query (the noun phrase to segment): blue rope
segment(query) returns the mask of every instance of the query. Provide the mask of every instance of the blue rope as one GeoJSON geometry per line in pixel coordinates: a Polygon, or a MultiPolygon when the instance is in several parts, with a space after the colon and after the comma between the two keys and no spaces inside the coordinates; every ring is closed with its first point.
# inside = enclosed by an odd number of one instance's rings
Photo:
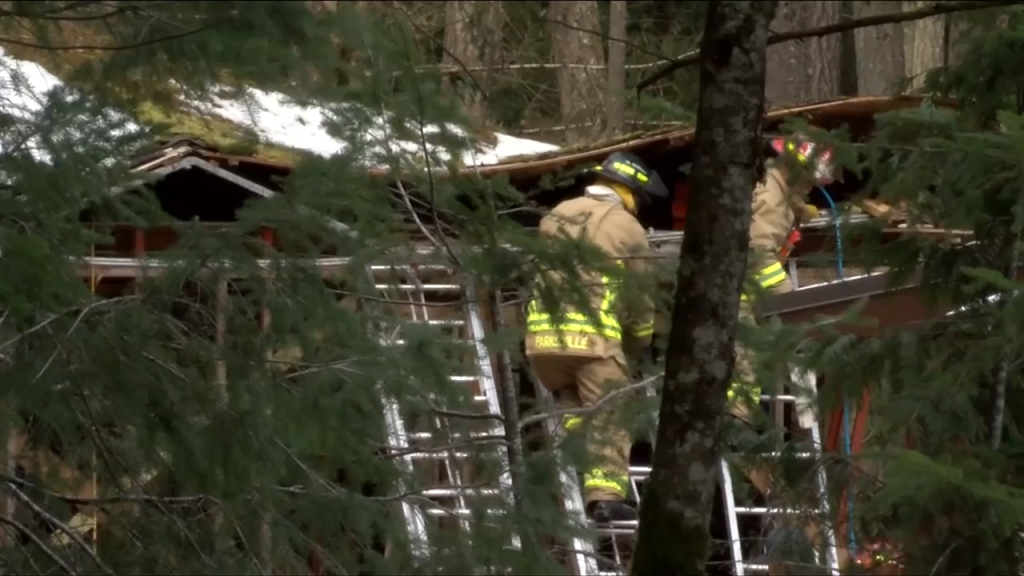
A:
{"type": "MultiPolygon", "coordinates": [[[[843,279],[844,273],[840,217],[835,204],[829,193],[824,188],[819,186],[818,190],[822,193],[829,205],[836,231],[837,274],[839,279],[843,279]]],[[[856,556],[856,540],[854,526],[854,503],[852,493],[847,492],[848,506],[848,537],[851,556],[856,556]]],[[[850,412],[848,403],[844,402],[843,417],[842,421],[845,453],[849,456],[852,452],[852,437],[850,429],[850,412]]]]}

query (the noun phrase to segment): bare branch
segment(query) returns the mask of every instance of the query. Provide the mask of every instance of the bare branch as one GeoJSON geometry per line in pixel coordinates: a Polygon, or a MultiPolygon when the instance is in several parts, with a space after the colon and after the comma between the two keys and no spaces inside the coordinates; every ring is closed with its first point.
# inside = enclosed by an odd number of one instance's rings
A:
{"type": "MultiPolygon", "coordinates": [[[[54,526],[92,559],[96,566],[103,570],[107,574],[113,576],[114,572],[100,559],[96,553],[72,528],[49,513],[37,504],[12,483],[8,483],[8,487],[11,489],[18,500],[25,504],[37,514],[42,517],[49,523],[54,526]]],[[[99,526],[93,526],[92,529],[97,530],[99,526]]]]}
{"type": "Polygon", "coordinates": [[[656,381],[662,377],[663,372],[646,378],[641,381],[615,390],[604,396],[594,404],[588,407],[556,410],[530,416],[522,419],[520,426],[521,431],[530,425],[540,423],[546,420],[566,416],[588,416],[605,409],[610,405],[612,401],[626,394],[652,386],[656,381]]]}
{"type": "Polygon", "coordinates": [[[47,51],[75,51],[82,50],[105,51],[123,51],[135,49],[170,41],[183,39],[211,29],[214,25],[208,25],[202,27],[176,34],[173,34],[127,44],[115,45],[94,45],[90,44],[56,45],[46,45],[9,38],[0,38],[0,45],[5,44],[47,51]]]}
{"type": "MultiPolygon", "coordinates": [[[[767,45],[772,45],[786,42],[830,35],[872,26],[913,21],[939,15],[1024,4],[1024,2],[1019,1],[974,1],[940,2],[911,11],[874,15],[805,30],[798,30],[780,33],[774,33],[768,38],[767,45]]],[[[678,57],[662,69],[643,79],[636,86],[636,91],[639,92],[670,75],[678,70],[698,62],[700,57],[700,50],[694,50],[678,57]]]]}
{"type": "Polygon", "coordinates": [[[20,523],[15,520],[4,515],[0,515],[0,523],[11,527],[27,537],[42,550],[44,554],[67,574],[73,575],[78,574],[55,554],[36,534],[20,523]]]}

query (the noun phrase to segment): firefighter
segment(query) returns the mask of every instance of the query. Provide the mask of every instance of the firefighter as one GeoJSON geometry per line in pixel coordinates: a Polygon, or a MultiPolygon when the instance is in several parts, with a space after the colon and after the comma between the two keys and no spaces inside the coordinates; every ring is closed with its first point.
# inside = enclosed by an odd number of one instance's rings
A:
{"type": "MultiPolygon", "coordinates": [[[[793,286],[780,259],[789,250],[792,234],[800,224],[817,216],[817,210],[808,203],[808,195],[815,186],[828,184],[833,178],[834,169],[831,159],[831,150],[821,150],[812,142],[799,134],[791,138],[775,138],[769,142],[776,156],[768,162],[764,178],[753,190],[748,261],[748,282],[741,297],[739,322],[754,324],[751,301],[762,293],[779,294],[792,291],[793,286]]],[[[759,406],[761,389],[756,383],[750,351],[738,346],[733,384],[729,391],[729,407],[732,414],[747,424],[752,424],[751,410],[759,406]]],[[[772,489],[771,473],[767,468],[754,465],[745,473],[756,490],[767,497],[772,489]]],[[[803,530],[809,542],[817,545],[820,541],[820,529],[813,520],[803,530]]],[[[785,574],[785,567],[773,561],[769,568],[769,574],[785,574]]]]}
{"type": "MultiPolygon", "coordinates": [[[[539,230],[542,235],[588,241],[613,259],[612,265],[629,274],[611,276],[594,269],[579,271],[587,290],[592,310],[580,310],[563,302],[557,315],[544,308],[544,303],[537,297],[528,306],[526,352],[537,378],[556,397],[561,408],[582,408],[583,413],[613,388],[628,385],[627,357],[638,360],[650,354],[654,317],[653,302],[629,280],[645,273],[650,249],[645,231],[637,219],[638,211],[656,198],[668,198],[669,192],[662,179],[633,154],[616,153],[588,171],[595,176],[595,182],[585,188],[583,196],[564,201],[542,219],[539,230]]],[[[599,522],[636,520],[637,510],[626,501],[628,483],[628,461],[632,438],[628,430],[615,423],[614,410],[601,409],[586,424],[585,443],[596,464],[582,473],[587,516],[599,522]]],[[[581,416],[564,417],[562,426],[569,432],[584,423],[581,416]]],[[[550,287],[559,284],[559,276],[546,272],[539,281],[550,287]]]]}
{"type": "MultiPolygon", "coordinates": [[[[779,257],[786,247],[792,233],[801,223],[816,217],[817,209],[806,200],[813,187],[830,183],[833,179],[834,169],[831,159],[831,150],[816,150],[816,145],[801,135],[796,135],[792,138],[775,138],[769,143],[777,156],[768,162],[765,176],[753,190],[748,263],[748,274],[753,280],[754,286],[748,285],[741,297],[740,322],[753,323],[751,300],[756,292],[780,294],[792,291],[793,285],[779,257]]],[[[761,389],[755,384],[749,351],[741,347],[737,351],[735,376],[737,380],[730,389],[729,394],[731,413],[749,423],[750,407],[758,405],[761,389]]]]}

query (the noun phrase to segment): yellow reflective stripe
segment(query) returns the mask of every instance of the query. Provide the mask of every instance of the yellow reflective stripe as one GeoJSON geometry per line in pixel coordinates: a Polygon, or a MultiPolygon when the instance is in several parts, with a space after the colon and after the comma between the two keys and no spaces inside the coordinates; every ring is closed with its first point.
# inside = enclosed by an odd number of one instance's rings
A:
{"type": "Polygon", "coordinates": [[[762,288],[769,288],[785,281],[786,273],[781,263],[776,262],[761,270],[757,276],[757,281],[762,288]]]}
{"type": "Polygon", "coordinates": [[[652,322],[648,324],[644,324],[638,327],[634,331],[634,335],[641,338],[652,335],[654,331],[654,326],[652,322]]]}
{"type": "Polygon", "coordinates": [[[628,476],[621,476],[611,475],[599,469],[588,471],[584,476],[584,488],[600,488],[609,490],[619,494],[625,497],[627,493],[629,483],[628,476]]]}
{"type": "Polygon", "coordinates": [[[612,166],[615,170],[622,173],[636,178],[641,182],[647,182],[649,178],[645,173],[628,164],[618,162],[614,162],[612,166]]]}
{"type": "Polygon", "coordinates": [[[578,324],[574,323],[560,324],[552,324],[535,324],[527,326],[527,332],[533,333],[548,332],[576,332],[590,334],[596,334],[617,340],[621,340],[621,332],[616,330],[606,329],[600,330],[588,324],[578,324]]]}
{"type": "MultiPolygon", "coordinates": [[[[770,288],[784,282],[787,276],[786,272],[783,266],[780,262],[775,262],[759,271],[755,279],[761,288],[770,288]]],[[[748,301],[751,297],[745,293],[741,293],[741,301],[748,301]]]]}
{"type": "MultiPolygon", "coordinates": [[[[589,317],[581,313],[575,312],[568,312],[562,315],[562,323],[553,323],[551,314],[539,310],[538,300],[532,300],[527,306],[527,331],[532,333],[550,331],[562,332],[575,331],[602,335],[608,338],[618,340],[622,340],[622,328],[614,314],[613,309],[617,296],[617,290],[608,276],[602,275],[601,281],[605,291],[598,313],[599,327],[594,327],[589,317]]],[[[625,268],[625,263],[617,259],[616,264],[621,268],[625,268]]]]}
{"type": "MultiPolygon", "coordinates": [[[[578,323],[590,323],[590,318],[583,314],[572,312],[563,313],[562,320],[578,323]]],[[[532,314],[527,316],[527,323],[551,323],[551,314],[543,313],[541,314],[532,314]]],[[[618,322],[610,315],[599,314],[599,319],[601,319],[603,325],[617,329],[619,328],[618,322]]]]}
{"type": "Polygon", "coordinates": [[[579,416],[569,415],[564,415],[562,423],[563,428],[567,431],[571,431],[577,427],[583,422],[583,418],[579,416]]]}

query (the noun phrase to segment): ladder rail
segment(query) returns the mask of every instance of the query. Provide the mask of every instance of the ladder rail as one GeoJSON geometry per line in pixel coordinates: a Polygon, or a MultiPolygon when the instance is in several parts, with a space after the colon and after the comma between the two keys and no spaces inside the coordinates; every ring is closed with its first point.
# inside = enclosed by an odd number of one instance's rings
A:
{"type": "MultiPolygon", "coordinates": [[[[456,449],[447,442],[437,450],[431,446],[451,438],[473,438],[480,436],[504,438],[504,431],[499,421],[492,419],[485,431],[456,433],[450,429],[451,417],[437,416],[426,418],[431,431],[411,433],[406,416],[397,398],[385,393],[382,386],[378,384],[383,403],[389,445],[402,453],[395,460],[404,477],[395,487],[404,493],[407,489],[405,477],[414,482],[417,461],[433,461],[442,468],[444,484],[421,493],[432,501],[424,506],[402,499],[401,505],[414,557],[419,560],[428,558],[433,552],[427,518],[453,517],[461,531],[470,537],[474,512],[473,505],[481,498],[500,496],[504,506],[488,503],[485,512],[501,515],[514,505],[508,455],[500,445],[488,441],[485,448],[456,449]],[[496,489],[466,486],[463,467],[480,450],[497,457],[500,471],[496,489]],[[430,442],[425,445],[410,445],[419,440],[430,442]]],[[[396,326],[381,325],[381,333],[392,332],[391,337],[380,339],[385,346],[405,345],[401,327],[404,323],[420,324],[437,328],[456,327],[462,334],[454,337],[470,345],[472,369],[459,371],[465,375],[451,375],[448,380],[455,386],[465,386],[477,407],[486,404],[486,413],[501,416],[502,412],[489,353],[482,340],[486,334],[471,280],[457,283],[425,283],[417,272],[422,268],[409,265],[368,265],[365,270],[376,290],[388,297],[394,292],[398,305],[408,308],[407,322],[398,321],[396,326]],[[431,309],[436,304],[428,299],[428,294],[458,294],[461,298],[443,306],[458,311],[461,320],[439,318],[431,309]],[[475,394],[469,386],[475,381],[481,389],[475,394]],[[391,276],[379,280],[375,272],[391,276]]],[[[452,277],[456,273],[450,266],[430,265],[422,267],[452,277]]],[[[511,539],[512,549],[521,550],[520,534],[513,532],[511,539]]],[[[496,567],[481,567],[485,572],[496,567]]]]}
{"type": "MultiPolygon", "coordinates": [[[[467,331],[474,348],[481,391],[486,398],[488,409],[491,414],[502,415],[500,400],[488,350],[482,340],[486,334],[481,317],[476,289],[471,278],[466,280],[463,286],[463,293],[465,297],[465,308],[467,319],[467,331]]],[[[507,451],[498,449],[501,468],[498,481],[502,488],[503,500],[510,510],[514,509],[514,497],[510,461],[507,451]]],[[[504,437],[504,429],[497,420],[493,420],[488,433],[504,437]]],[[[521,550],[521,542],[518,534],[512,533],[512,547],[517,550],[521,550]]],[[[499,309],[492,313],[502,313],[499,309]]]]}
{"type": "MultiPolygon", "coordinates": [[[[579,526],[589,527],[585,511],[576,468],[568,463],[562,454],[556,452],[556,463],[558,467],[559,485],[566,514],[579,526]]],[[[574,535],[570,540],[570,563],[574,576],[596,576],[599,572],[593,544],[590,538],[574,535]]],[[[535,391],[543,406],[548,409],[555,409],[554,397],[533,373],[531,377],[535,387],[535,391]]],[[[544,421],[544,426],[548,434],[556,443],[564,438],[564,431],[554,419],[549,418],[544,421]]]]}
{"type": "MultiPolygon", "coordinates": [[[[827,488],[827,477],[823,464],[823,454],[820,433],[820,425],[813,407],[813,401],[816,395],[815,376],[812,372],[794,369],[790,375],[795,392],[789,395],[781,394],[761,395],[761,401],[795,404],[797,418],[802,427],[810,428],[812,446],[810,452],[797,455],[815,461],[814,486],[817,498],[817,509],[813,510],[820,523],[826,561],[821,562],[821,552],[817,542],[810,541],[817,565],[822,565],[830,574],[839,575],[835,536],[830,523],[830,511],[827,488]]],[[[723,457],[720,468],[723,503],[727,517],[727,531],[735,576],[744,576],[748,570],[767,572],[767,565],[750,563],[744,558],[737,516],[742,513],[765,517],[807,511],[798,509],[792,510],[768,506],[760,508],[750,507],[737,507],[735,499],[735,485],[727,460],[723,457]]],[[[767,454],[774,457],[781,455],[780,451],[767,454]]]]}
{"type": "MultiPolygon", "coordinates": [[[[401,285],[410,303],[409,307],[411,311],[413,321],[429,325],[431,318],[426,296],[427,287],[416,275],[411,265],[406,265],[401,267],[408,285],[401,285]],[[412,287],[406,291],[405,286],[412,287]]],[[[450,484],[456,486],[463,486],[463,476],[459,467],[454,462],[458,457],[454,449],[448,448],[443,459],[444,470],[450,484]]],[[[454,495],[457,510],[464,510],[468,509],[464,490],[457,490],[454,495]]],[[[462,529],[468,532],[470,528],[468,515],[462,514],[454,514],[462,529]]],[[[445,418],[441,417],[432,418],[433,427],[439,432],[443,431],[445,418]]]]}
{"type": "MultiPolygon", "coordinates": [[[[424,511],[406,499],[401,499],[401,507],[406,523],[411,553],[418,560],[425,560],[429,552],[429,542],[424,511]]],[[[408,431],[397,400],[383,388],[381,384],[377,382],[376,387],[383,403],[385,424],[388,438],[388,445],[408,449],[410,445],[408,431]]],[[[407,479],[414,478],[415,470],[412,457],[405,455],[396,459],[396,464],[402,473],[395,483],[400,494],[408,492],[407,479]]],[[[382,325],[381,343],[386,346],[393,346],[399,331],[394,328],[390,337],[383,335],[388,330],[382,325]]],[[[376,285],[372,270],[366,269],[371,285],[376,285]]]]}
{"type": "Polygon", "coordinates": [[[739,531],[737,510],[735,502],[733,480],[727,459],[723,457],[720,461],[720,475],[723,500],[726,516],[730,551],[733,561],[733,571],[735,576],[745,576],[745,564],[743,560],[742,544],[739,531]]]}

